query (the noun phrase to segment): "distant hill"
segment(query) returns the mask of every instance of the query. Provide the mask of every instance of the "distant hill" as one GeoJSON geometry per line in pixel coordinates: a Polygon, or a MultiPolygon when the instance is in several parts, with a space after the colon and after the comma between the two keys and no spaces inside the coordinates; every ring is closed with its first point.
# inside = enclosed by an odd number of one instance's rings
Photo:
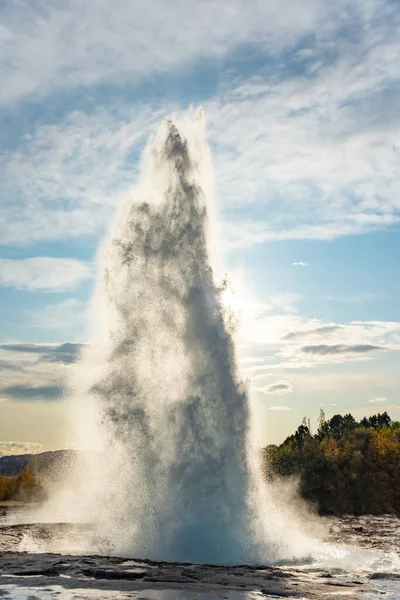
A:
{"type": "Polygon", "coordinates": [[[9,476],[17,475],[21,471],[26,467],[30,460],[33,455],[31,454],[26,454],[24,455],[9,455],[0,457],[0,475],[9,476]]]}
{"type": "Polygon", "coordinates": [[[30,464],[36,471],[46,471],[57,467],[58,465],[65,464],[76,458],[76,452],[72,450],[58,450],[56,451],[49,451],[37,454],[9,455],[0,457],[0,475],[7,476],[16,476],[30,464]]]}

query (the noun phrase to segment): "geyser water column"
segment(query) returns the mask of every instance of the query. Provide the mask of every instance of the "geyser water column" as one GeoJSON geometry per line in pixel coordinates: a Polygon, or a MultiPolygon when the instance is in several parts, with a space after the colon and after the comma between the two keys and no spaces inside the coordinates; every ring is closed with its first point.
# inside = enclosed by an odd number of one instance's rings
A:
{"type": "Polygon", "coordinates": [[[86,518],[96,522],[97,532],[116,553],[145,558],[220,563],[267,562],[267,545],[256,498],[256,477],[249,455],[249,407],[246,391],[238,377],[234,346],[221,299],[223,289],[215,283],[207,241],[208,216],[207,199],[202,183],[207,181],[208,150],[203,138],[203,117],[201,111],[186,118],[185,137],[172,120],[166,120],[145,153],[142,177],[129,205],[125,206],[99,254],[100,273],[92,309],[95,320],[104,332],[103,339],[82,354],[72,386],[73,410],[81,437],[77,443],[83,447],[83,438],[101,442],[101,454],[87,454],[87,462],[82,470],[80,502],[87,510],[86,518]]]}

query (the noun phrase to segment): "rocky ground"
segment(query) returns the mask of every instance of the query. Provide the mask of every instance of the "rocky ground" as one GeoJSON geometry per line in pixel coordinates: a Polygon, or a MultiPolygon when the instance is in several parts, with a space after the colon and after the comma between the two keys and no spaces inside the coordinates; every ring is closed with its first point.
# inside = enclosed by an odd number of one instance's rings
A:
{"type": "MultiPolygon", "coordinates": [[[[40,551],[40,540],[44,543],[67,535],[78,538],[84,533],[82,527],[66,525],[17,524],[0,526],[0,596],[17,600],[48,600],[59,599],[66,600],[93,599],[97,600],[133,598],[139,600],[212,600],[220,599],[235,600],[254,600],[260,598],[300,598],[304,600],[322,599],[341,600],[358,599],[373,600],[378,597],[387,600],[400,600],[400,569],[367,572],[351,570],[314,563],[274,567],[194,565],[136,560],[105,556],[64,555],[40,552],[30,553],[17,551],[24,539],[37,540],[40,551]]],[[[331,527],[331,536],[333,541],[382,551],[395,557],[400,548],[400,520],[388,517],[347,517],[336,521],[331,527]]]]}
{"type": "Polygon", "coordinates": [[[400,518],[388,516],[373,516],[369,515],[359,517],[347,516],[336,519],[330,529],[331,538],[339,543],[345,543],[349,545],[353,545],[381,550],[384,552],[400,552],[400,518]]]}

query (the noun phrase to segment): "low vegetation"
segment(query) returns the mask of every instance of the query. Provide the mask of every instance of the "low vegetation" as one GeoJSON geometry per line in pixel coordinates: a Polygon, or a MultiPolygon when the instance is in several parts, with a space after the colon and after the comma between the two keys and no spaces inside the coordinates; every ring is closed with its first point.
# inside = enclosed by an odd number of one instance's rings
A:
{"type": "Polygon", "coordinates": [[[296,476],[299,480],[301,496],[315,504],[321,514],[400,514],[400,422],[393,422],[386,412],[356,421],[351,414],[342,415],[338,414],[327,420],[321,409],[317,433],[312,434],[309,419],[305,418],[294,434],[290,436],[278,447],[270,447],[263,450],[266,477],[271,478],[296,476]]]}

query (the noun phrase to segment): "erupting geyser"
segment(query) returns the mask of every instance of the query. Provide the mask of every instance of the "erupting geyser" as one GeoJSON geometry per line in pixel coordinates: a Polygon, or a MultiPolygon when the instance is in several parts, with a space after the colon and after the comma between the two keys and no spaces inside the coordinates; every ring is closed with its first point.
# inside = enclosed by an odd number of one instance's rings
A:
{"type": "MultiPolygon", "coordinates": [[[[238,377],[234,345],[221,298],[224,288],[215,282],[208,245],[208,211],[205,187],[208,180],[208,150],[203,138],[203,115],[196,113],[187,118],[182,131],[170,120],[165,121],[158,135],[147,148],[143,165],[143,174],[129,205],[125,206],[100,252],[100,272],[92,310],[99,328],[103,331],[102,339],[82,353],[71,386],[72,404],[79,446],[86,446],[86,459],[80,475],[79,498],[81,517],[95,522],[98,537],[119,554],[156,559],[222,563],[267,562],[272,546],[267,542],[265,518],[262,514],[258,476],[249,443],[249,408],[246,390],[238,377]],[[87,452],[92,445],[96,445],[96,453],[87,452]]],[[[266,510],[268,501],[264,493],[262,501],[266,510]]]]}

